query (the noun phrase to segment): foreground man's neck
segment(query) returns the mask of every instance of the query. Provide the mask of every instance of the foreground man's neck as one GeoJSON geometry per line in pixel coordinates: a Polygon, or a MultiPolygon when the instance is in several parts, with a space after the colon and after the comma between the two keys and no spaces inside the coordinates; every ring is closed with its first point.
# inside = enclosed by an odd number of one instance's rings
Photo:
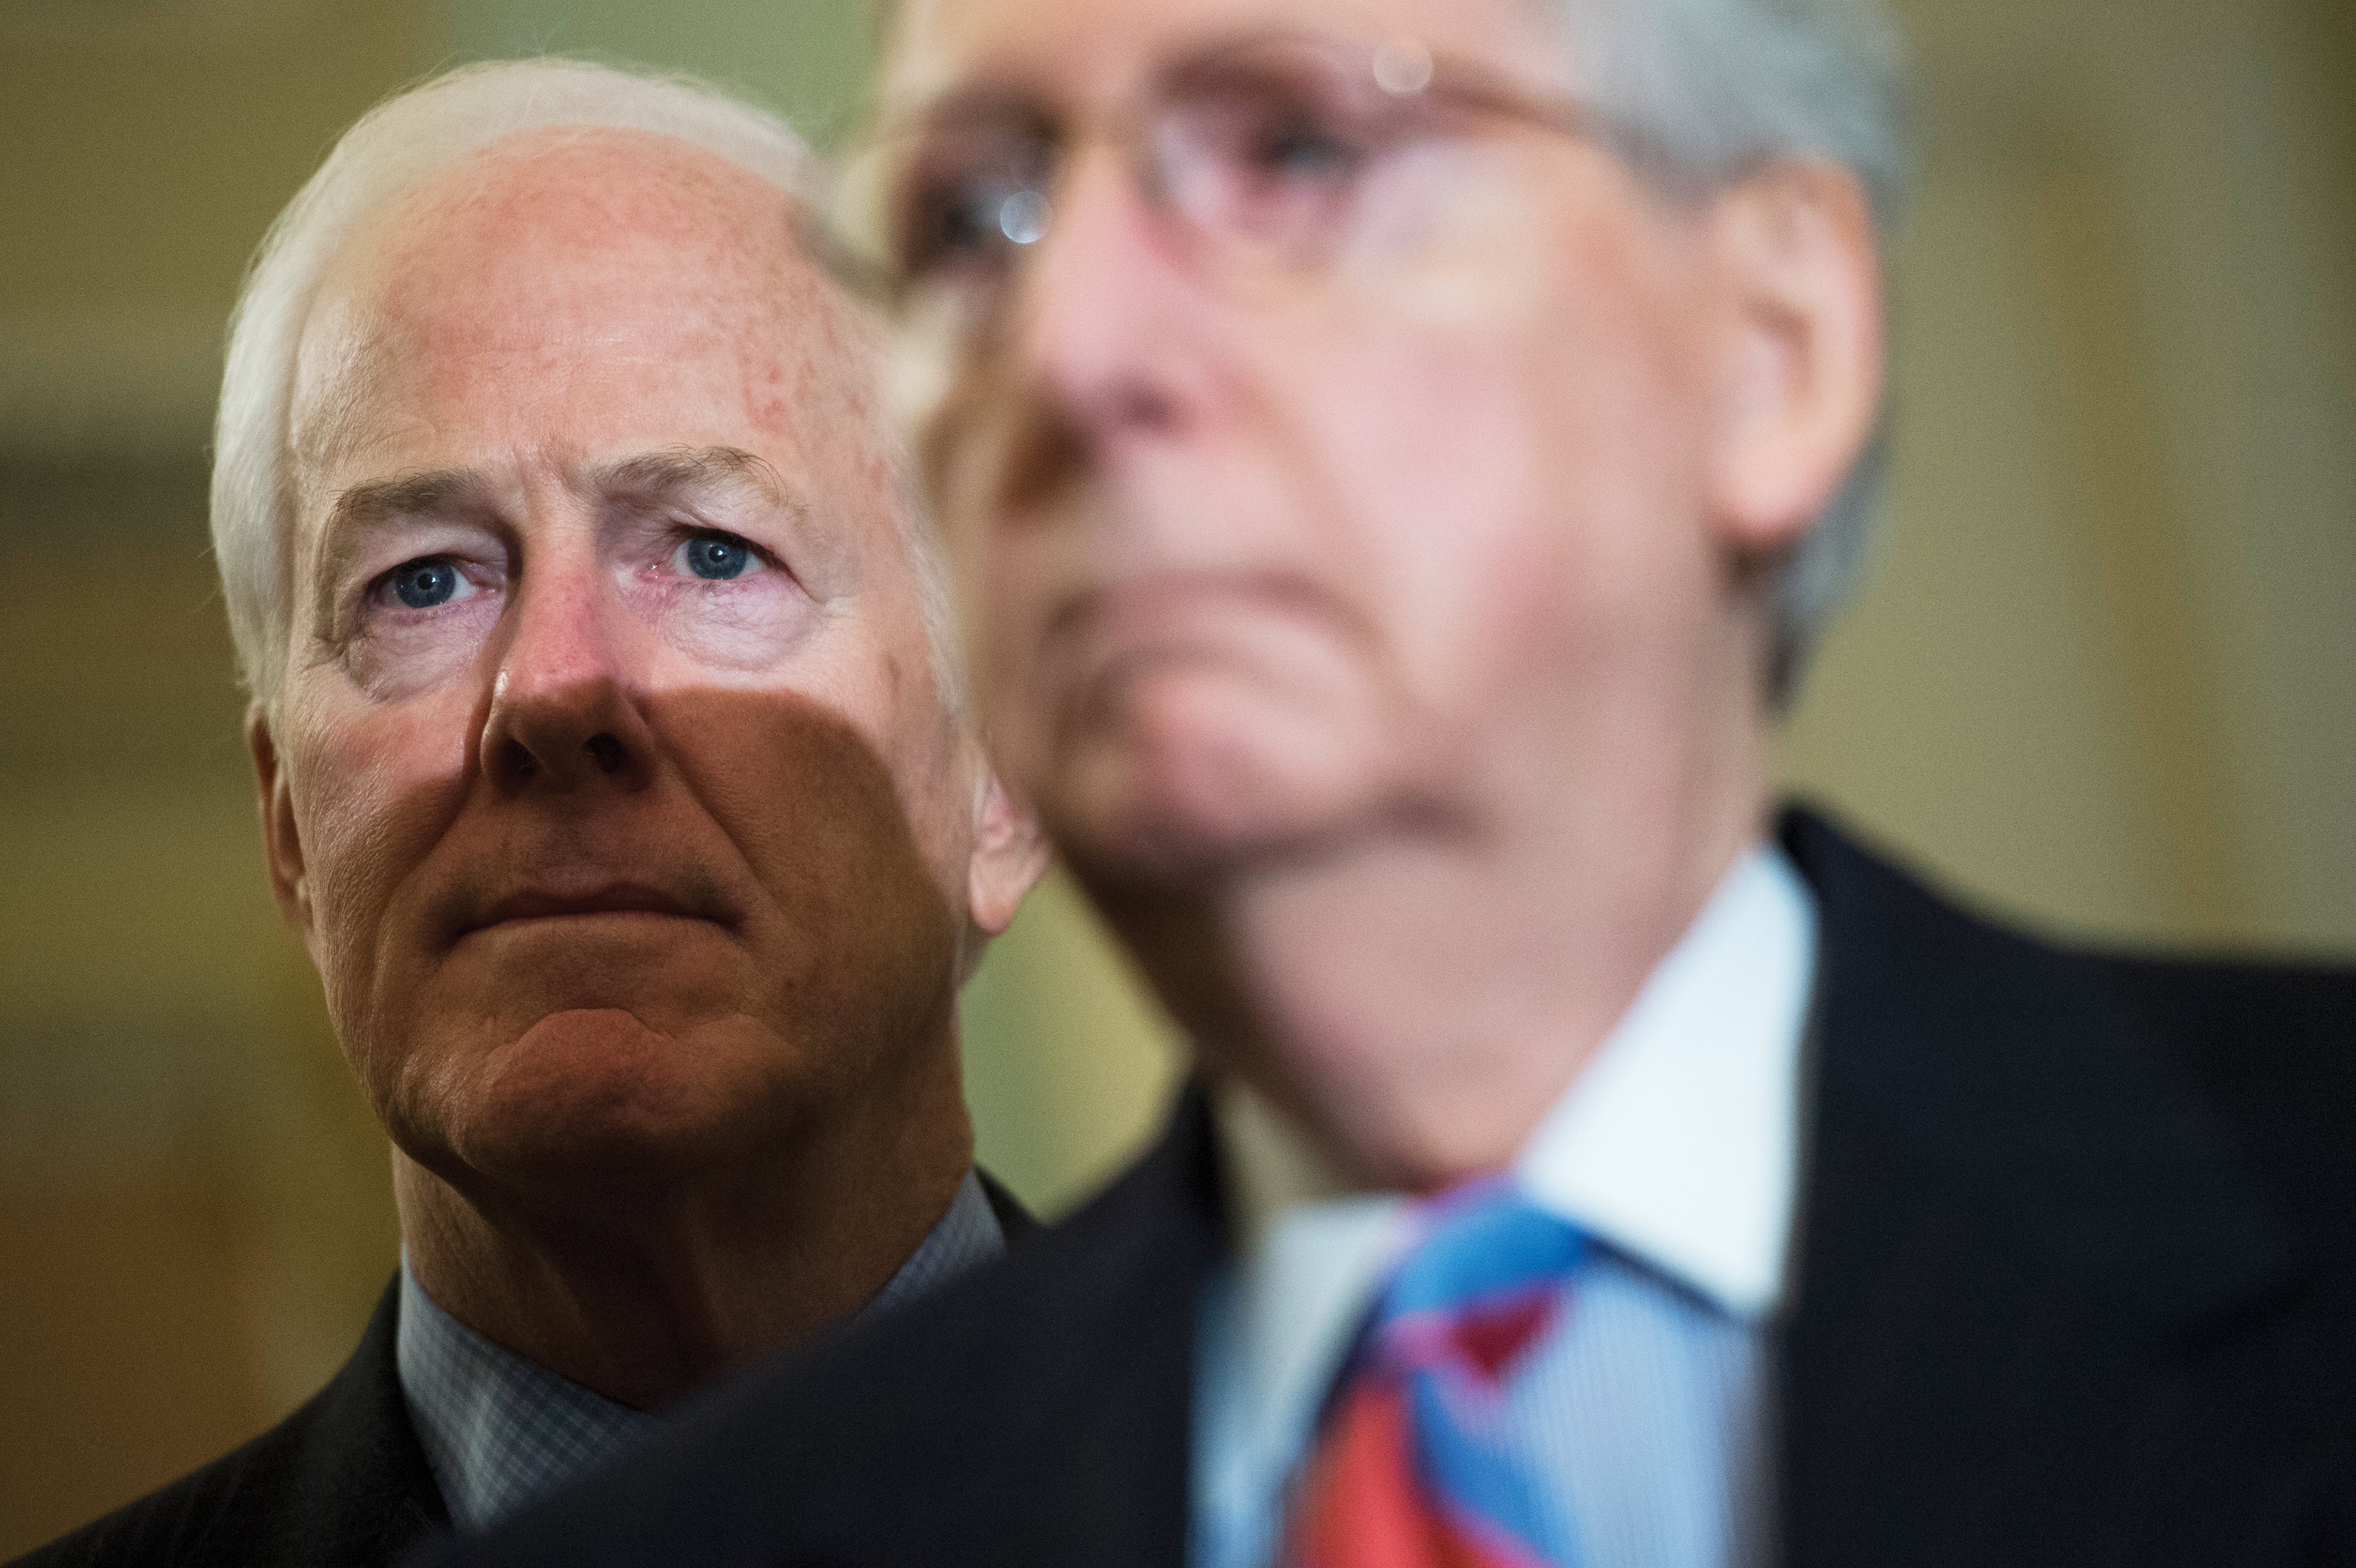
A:
{"type": "Polygon", "coordinates": [[[443,1310],[493,1342],[605,1397],[638,1410],[658,1410],[745,1364],[851,1316],[892,1279],[950,1206],[972,1162],[971,1127],[953,1073],[946,1095],[927,1091],[916,1104],[809,1118],[819,1129],[742,1171],[703,1172],[693,1181],[573,1183],[570,1191],[517,1192],[477,1186],[466,1194],[395,1148],[394,1185],[411,1271],[443,1310]]]}

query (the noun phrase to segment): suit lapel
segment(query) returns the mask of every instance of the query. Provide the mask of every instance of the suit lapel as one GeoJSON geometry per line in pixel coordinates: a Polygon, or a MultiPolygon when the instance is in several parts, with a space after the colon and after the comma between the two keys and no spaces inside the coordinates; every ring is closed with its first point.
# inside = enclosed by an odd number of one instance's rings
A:
{"type": "Polygon", "coordinates": [[[1100,1198],[1023,1250],[1046,1286],[1025,1306],[1032,1327],[1055,1334],[1055,1388],[1023,1391],[1025,1406],[1055,1412],[1054,1433],[1021,1463],[1025,1476],[1013,1489],[1035,1517],[1037,1499],[1055,1499],[1044,1523],[1017,1532],[1033,1542],[1025,1564],[1089,1567],[1114,1563],[1176,1568],[1183,1563],[1190,1503],[1191,1435],[1196,1299],[1222,1242],[1221,1203],[1207,1102],[1192,1083],[1180,1094],[1164,1135],[1149,1155],[1100,1198]]]}
{"type": "Polygon", "coordinates": [[[2073,960],[1971,921],[1848,844],[1816,818],[1796,812],[1784,824],[1784,843],[1815,890],[1824,916],[1794,1303],[1782,1344],[1783,1529],[1788,1563],[2023,1560],[2104,1562],[2135,1548],[2095,1522],[2122,1517],[2110,1496],[2136,1428],[2139,1383],[2161,1345],[2280,1286],[2289,1269],[2283,1234],[2229,1153],[2180,1102],[2104,997],[2073,960]]]}
{"type": "Polygon", "coordinates": [[[448,1526],[442,1499],[409,1417],[399,1381],[396,1349],[399,1295],[397,1279],[383,1296],[353,1357],[318,1396],[315,1417],[295,1457],[286,1522],[289,1537],[284,1561],[313,1563],[393,1563],[423,1536],[448,1526]]]}

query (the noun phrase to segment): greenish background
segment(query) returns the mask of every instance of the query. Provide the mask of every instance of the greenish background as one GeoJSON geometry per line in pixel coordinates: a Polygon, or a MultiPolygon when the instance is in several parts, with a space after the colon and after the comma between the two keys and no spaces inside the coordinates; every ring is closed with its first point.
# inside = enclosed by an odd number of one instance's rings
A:
{"type": "MultiPolygon", "coordinates": [[[[345,1353],[394,1255],[382,1143],[334,1054],[310,971],[266,896],[204,517],[205,446],[221,323],[253,242],[345,123],[396,85],[444,62],[534,49],[592,50],[738,81],[826,136],[856,112],[871,27],[858,4],[464,0],[0,0],[0,1557],[35,1543],[255,1432],[313,1389],[345,1353]]],[[[2045,927],[2105,940],[2356,952],[2356,14],[2340,0],[1906,1],[1927,134],[1921,202],[1894,264],[1898,417],[1894,494],[1870,590],[1830,645],[1790,729],[1785,775],[1973,896],[2045,927]]],[[[1146,1134],[1168,1084],[1173,1051],[1077,901],[1058,882],[1037,898],[968,991],[968,1074],[986,1159],[1044,1209],[1066,1208],[1146,1134]]]]}

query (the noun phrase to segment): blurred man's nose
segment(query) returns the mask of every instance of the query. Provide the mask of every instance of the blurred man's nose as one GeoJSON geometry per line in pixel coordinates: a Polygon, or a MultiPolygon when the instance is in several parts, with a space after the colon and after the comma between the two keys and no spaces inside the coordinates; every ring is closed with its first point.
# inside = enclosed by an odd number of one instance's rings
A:
{"type": "Polygon", "coordinates": [[[498,666],[480,747],[479,765],[491,783],[505,791],[572,791],[586,787],[642,788],[653,778],[654,739],[637,703],[643,686],[635,651],[643,637],[607,574],[594,559],[573,560],[551,550],[527,567],[509,613],[512,630],[498,666]]]}
{"type": "Polygon", "coordinates": [[[1101,147],[1079,155],[1056,193],[1053,219],[1032,257],[1020,295],[1013,348],[1019,375],[1089,443],[1174,432],[1188,415],[1199,345],[1187,329],[1202,287],[1183,263],[1183,239],[1161,218],[1117,149],[1101,147]]]}

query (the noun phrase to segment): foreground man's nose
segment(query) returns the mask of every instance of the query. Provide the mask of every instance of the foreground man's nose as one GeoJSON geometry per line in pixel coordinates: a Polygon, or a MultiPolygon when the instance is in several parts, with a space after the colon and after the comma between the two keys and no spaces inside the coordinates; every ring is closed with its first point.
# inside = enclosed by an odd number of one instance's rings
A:
{"type": "Polygon", "coordinates": [[[519,603],[517,633],[502,658],[480,743],[480,766],[490,782],[505,790],[541,789],[562,791],[603,784],[626,789],[642,788],[653,776],[653,737],[634,699],[618,612],[589,583],[556,585],[519,603]]]}

